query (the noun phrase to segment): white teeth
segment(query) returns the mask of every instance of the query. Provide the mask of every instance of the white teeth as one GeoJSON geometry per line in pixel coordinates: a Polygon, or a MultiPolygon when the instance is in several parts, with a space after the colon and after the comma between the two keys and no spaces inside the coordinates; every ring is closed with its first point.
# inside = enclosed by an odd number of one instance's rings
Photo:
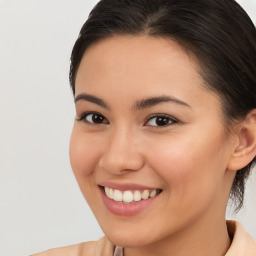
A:
{"type": "Polygon", "coordinates": [[[144,190],[142,194],[142,199],[146,200],[147,199],[149,198],[149,190],[144,190]]]}
{"type": "Polygon", "coordinates": [[[151,191],[149,196],[152,197],[154,197],[155,196],[157,191],[156,190],[152,190],[154,191],[151,191]]]}
{"type": "Polygon", "coordinates": [[[109,188],[109,196],[108,197],[112,199],[114,198],[114,192],[112,188],[109,188]]]}
{"type": "Polygon", "coordinates": [[[144,190],[141,194],[141,192],[137,190],[135,192],[129,191],[131,190],[123,191],[123,192],[119,190],[115,189],[114,191],[112,188],[106,187],[104,188],[106,196],[111,199],[118,202],[123,202],[127,203],[136,202],[150,198],[151,198],[157,195],[157,190],[155,189],[151,191],[147,190],[148,189],[144,190]]]}
{"type": "Polygon", "coordinates": [[[133,193],[130,191],[125,191],[123,194],[123,201],[128,203],[133,201],[133,193]]]}
{"type": "Polygon", "coordinates": [[[105,190],[105,194],[109,197],[109,189],[110,188],[106,187],[103,189],[105,190]]]}
{"type": "Polygon", "coordinates": [[[134,197],[134,201],[140,201],[142,197],[141,198],[141,193],[139,191],[135,191],[133,197],[134,197]]]}
{"type": "Polygon", "coordinates": [[[119,190],[114,190],[113,197],[114,201],[116,201],[121,202],[123,198],[122,192],[119,190]]]}

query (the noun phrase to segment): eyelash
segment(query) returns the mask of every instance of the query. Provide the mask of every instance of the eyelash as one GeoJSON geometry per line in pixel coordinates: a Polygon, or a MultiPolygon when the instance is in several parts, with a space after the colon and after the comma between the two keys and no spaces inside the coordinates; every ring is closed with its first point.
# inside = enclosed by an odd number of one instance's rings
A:
{"type": "Polygon", "coordinates": [[[153,114],[155,115],[151,115],[147,120],[145,124],[147,126],[154,127],[152,128],[163,127],[167,127],[174,124],[178,123],[178,120],[166,114],[153,114]],[[162,118],[162,121],[167,120],[168,122],[168,124],[156,126],[152,125],[147,125],[147,123],[148,123],[154,119],[155,118],[161,118],[160,120],[160,122],[162,118]]]}
{"type": "MultiPolygon", "coordinates": [[[[144,125],[147,126],[153,127],[154,128],[158,128],[167,127],[174,124],[178,123],[178,120],[166,114],[154,114],[147,118],[147,120],[144,125]],[[168,123],[164,125],[149,125],[147,124],[155,118],[160,118],[159,122],[163,121],[167,121],[168,123]]],[[[108,120],[102,115],[100,113],[96,112],[84,112],[78,119],[77,117],[77,121],[83,121],[87,124],[92,125],[102,125],[109,124],[108,120]],[[91,122],[85,119],[91,115],[97,115],[102,120],[106,120],[106,122],[100,123],[91,122]]]]}
{"type": "MultiPolygon", "coordinates": [[[[97,112],[84,112],[78,119],[77,117],[77,121],[83,121],[87,124],[92,125],[97,125],[97,123],[90,122],[85,119],[90,115],[96,115],[103,118],[103,119],[107,120],[104,116],[97,112]]],[[[107,123],[101,123],[104,124],[109,124],[108,120],[107,123]]]]}

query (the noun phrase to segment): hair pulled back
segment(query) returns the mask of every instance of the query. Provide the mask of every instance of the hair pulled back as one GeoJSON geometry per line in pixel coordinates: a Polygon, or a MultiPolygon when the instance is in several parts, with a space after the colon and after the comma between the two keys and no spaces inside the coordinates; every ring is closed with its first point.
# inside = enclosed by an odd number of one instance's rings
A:
{"type": "MultiPolygon", "coordinates": [[[[176,41],[183,49],[192,54],[198,61],[200,74],[205,82],[205,86],[217,94],[220,98],[227,128],[231,127],[233,122],[242,120],[250,110],[256,108],[256,32],[255,27],[245,11],[233,0],[117,0],[101,0],[94,8],[82,28],[72,51],[70,71],[70,83],[74,95],[76,74],[83,56],[88,47],[102,39],[118,35],[147,35],[155,37],[164,37],[176,41]]],[[[243,206],[245,187],[245,182],[256,160],[255,157],[252,162],[242,169],[237,171],[231,191],[231,197],[237,204],[237,211],[243,206]]]]}

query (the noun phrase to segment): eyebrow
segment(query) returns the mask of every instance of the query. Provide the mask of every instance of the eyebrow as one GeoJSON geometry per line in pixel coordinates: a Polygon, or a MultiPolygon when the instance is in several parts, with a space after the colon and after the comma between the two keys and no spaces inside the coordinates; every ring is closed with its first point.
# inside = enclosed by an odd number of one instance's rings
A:
{"type": "Polygon", "coordinates": [[[161,103],[167,102],[171,102],[180,105],[185,106],[191,108],[191,106],[185,102],[178,99],[174,97],[166,96],[159,96],[157,97],[153,97],[141,100],[136,102],[134,106],[135,111],[136,110],[139,110],[147,108],[152,107],[161,103]]]}
{"type": "Polygon", "coordinates": [[[95,96],[89,94],[85,94],[83,93],[78,95],[77,95],[74,100],[75,104],[76,103],[81,100],[87,101],[95,104],[104,108],[109,109],[110,109],[110,108],[107,103],[103,100],[95,96]]]}
{"type": "MultiPolygon", "coordinates": [[[[135,103],[133,107],[134,110],[141,110],[143,109],[152,107],[161,103],[167,102],[171,102],[182,106],[187,106],[185,107],[191,108],[191,106],[185,102],[178,99],[174,97],[168,96],[155,96],[157,97],[152,97],[140,100],[135,103]]],[[[104,100],[92,95],[83,93],[78,95],[77,95],[74,100],[75,103],[81,100],[87,101],[95,104],[106,109],[110,109],[109,105],[104,101],[104,100]]]]}

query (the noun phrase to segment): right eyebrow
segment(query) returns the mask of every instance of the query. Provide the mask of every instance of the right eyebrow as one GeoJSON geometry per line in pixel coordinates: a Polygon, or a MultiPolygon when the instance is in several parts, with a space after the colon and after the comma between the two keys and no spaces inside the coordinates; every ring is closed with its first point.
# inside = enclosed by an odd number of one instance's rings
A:
{"type": "Polygon", "coordinates": [[[75,104],[76,103],[81,100],[87,101],[95,104],[106,109],[110,109],[110,108],[107,103],[103,100],[95,96],[88,94],[83,93],[78,95],[77,95],[74,100],[75,104]]]}

